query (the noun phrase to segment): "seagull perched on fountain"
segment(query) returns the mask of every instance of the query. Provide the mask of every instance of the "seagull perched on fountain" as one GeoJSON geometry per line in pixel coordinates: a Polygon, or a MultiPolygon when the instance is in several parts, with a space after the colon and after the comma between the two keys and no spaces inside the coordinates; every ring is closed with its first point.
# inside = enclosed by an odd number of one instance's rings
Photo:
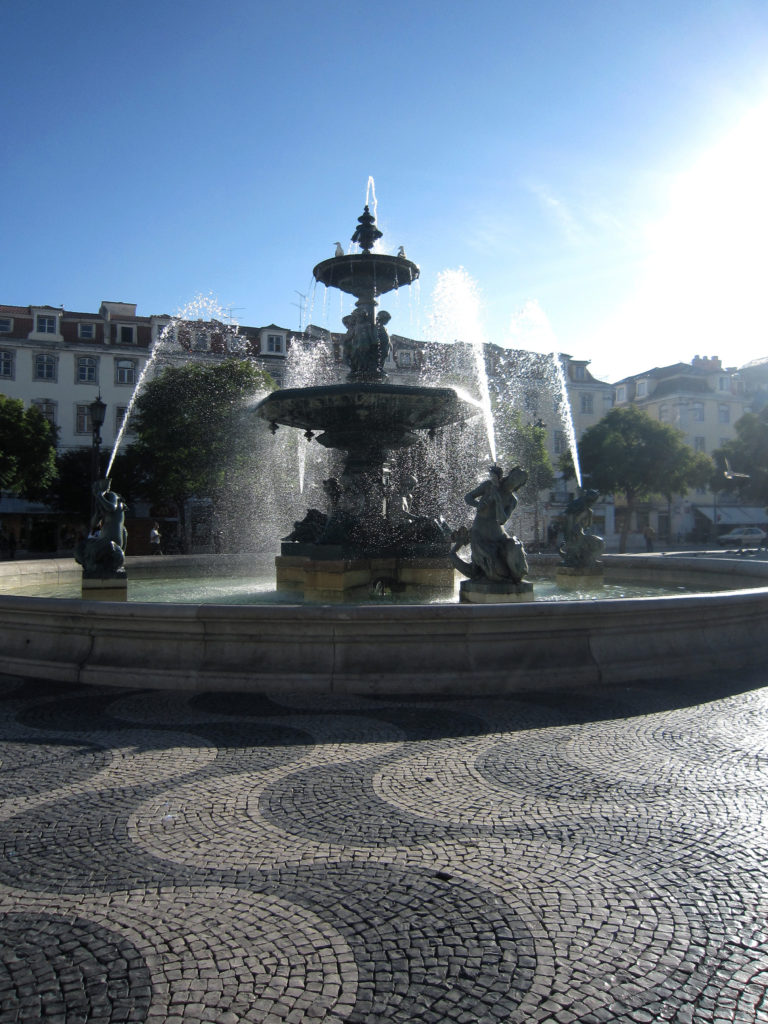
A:
{"type": "Polygon", "coordinates": [[[344,256],[344,251],[340,243],[341,242],[335,242],[335,257],[344,256]]]}
{"type": "Polygon", "coordinates": [[[398,247],[397,256],[401,258],[406,258],[406,254],[403,246],[402,245],[398,247]]]}

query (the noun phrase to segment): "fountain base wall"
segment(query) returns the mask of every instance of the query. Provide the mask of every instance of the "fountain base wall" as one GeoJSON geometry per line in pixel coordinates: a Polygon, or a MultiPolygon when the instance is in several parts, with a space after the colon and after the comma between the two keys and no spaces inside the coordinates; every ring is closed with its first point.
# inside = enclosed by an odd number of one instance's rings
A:
{"type": "Polygon", "coordinates": [[[406,592],[428,588],[453,588],[455,571],[443,559],[373,558],[329,559],[319,560],[301,556],[282,555],[275,558],[276,587],[278,591],[297,594],[310,601],[336,603],[351,599],[357,594],[368,594],[378,581],[389,588],[406,592]]]}
{"type": "MultiPolygon", "coordinates": [[[[515,605],[349,605],[193,606],[62,600],[0,594],[0,673],[55,681],[193,691],[244,691],[268,693],[369,694],[398,693],[461,696],[510,693],[584,685],[637,683],[652,680],[675,680],[717,671],[740,673],[764,667],[763,633],[768,604],[768,563],[721,559],[606,556],[606,568],[652,572],[663,570],[676,579],[715,578],[730,586],[752,582],[752,589],[670,597],[515,605]]],[[[67,573],[63,562],[41,563],[0,563],[0,590],[20,579],[67,573]]],[[[130,576],[160,571],[157,558],[128,560],[130,576]]],[[[171,571],[177,559],[163,559],[163,573],[171,571]]]]}

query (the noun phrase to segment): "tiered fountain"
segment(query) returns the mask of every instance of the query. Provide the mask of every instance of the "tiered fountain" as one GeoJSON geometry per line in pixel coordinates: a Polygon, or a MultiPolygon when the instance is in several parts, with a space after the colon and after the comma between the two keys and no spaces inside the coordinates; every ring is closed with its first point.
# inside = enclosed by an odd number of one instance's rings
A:
{"type": "Polygon", "coordinates": [[[367,592],[381,580],[396,589],[453,585],[453,570],[449,564],[450,531],[444,521],[421,515],[409,506],[407,489],[392,470],[391,453],[417,443],[420,431],[433,435],[440,428],[475,416],[478,411],[451,388],[397,385],[387,382],[384,365],[391,348],[386,326],[391,316],[385,311],[376,312],[377,297],[418,279],[419,267],[402,255],[393,256],[372,251],[380,233],[367,205],[351,238],[363,251],[324,260],[313,269],[317,281],[357,297],[354,311],[345,317],[344,358],[350,369],[346,384],[281,390],[271,394],[257,406],[258,415],[269,422],[274,431],[280,424],[300,429],[324,447],[345,453],[342,474],[324,481],[327,510],[310,509],[282,544],[276,563],[277,589],[298,591],[311,600],[343,600],[356,593],[367,592]]]}

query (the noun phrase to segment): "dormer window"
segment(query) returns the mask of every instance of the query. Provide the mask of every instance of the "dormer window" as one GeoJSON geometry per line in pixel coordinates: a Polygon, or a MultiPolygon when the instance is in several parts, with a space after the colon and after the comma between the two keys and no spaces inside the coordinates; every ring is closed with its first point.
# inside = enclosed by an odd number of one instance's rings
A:
{"type": "Polygon", "coordinates": [[[57,334],[57,320],[56,316],[44,315],[37,314],[36,319],[36,332],[42,334],[57,334]]]}
{"type": "Polygon", "coordinates": [[[268,334],[266,340],[266,352],[269,354],[284,354],[285,348],[284,338],[282,335],[274,334],[268,334]]]}
{"type": "Polygon", "coordinates": [[[572,379],[576,381],[584,381],[586,378],[586,370],[585,365],[571,364],[572,379]]]}
{"type": "Polygon", "coordinates": [[[93,340],[95,337],[95,324],[91,323],[78,323],[78,338],[84,340],[93,340]]]}
{"type": "Polygon", "coordinates": [[[648,384],[647,380],[641,380],[637,382],[636,389],[636,396],[639,398],[647,396],[648,392],[648,384]]]}
{"type": "Polygon", "coordinates": [[[626,385],[622,385],[616,388],[616,399],[617,403],[626,401],[626,385]]]}
{"type": "Polygon", "coordinates": [[[117,336],[118,344],[125,345],[131,345],[135,343],[135,329],[133,325],[119,324],[117,328],[117,336]]]}
{"type": "Polygon", "coordinates": [[[0,317],[0,333],[11,333],[13,329],[13,322],[14,322],[12,317],[0,317]]]}

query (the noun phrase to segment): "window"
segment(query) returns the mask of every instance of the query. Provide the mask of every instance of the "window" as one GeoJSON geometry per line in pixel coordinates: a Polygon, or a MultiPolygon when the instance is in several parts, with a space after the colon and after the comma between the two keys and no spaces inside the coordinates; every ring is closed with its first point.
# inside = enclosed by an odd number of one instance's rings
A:
{"type": "Polygon", "coordinates": [[[52,426],[56,426],[56,403],[47,399],[41,399],[39,400],[34,400],[32,404],[39,410],[44,417],[52,426]]]}
{"type": "Polygon", "coordinates": [[[626,399],[626,387],[627,386],[623,385],[616,388],[616,402],[624,402],[626,399]]]}
{"type": "Polygon", "coordinates": [[[14,352],[7,350],[0,350],[0,378],[11,379],[14,375],[14,352]]]}
{"type": "Polygon", "coordinates": [[[398,365],[402,367],[407,367],[411,365],[411,354],[408,350],[399,352],[397,357],[398,365]]]}
{"type": "Polygon", "coordinates": [[[37,333],[41,333],[56,334],[56,316],[37,315],[36,320],[36,329],[37,333]]]}
{"type": "Polygon", "coordinates": [[[593,413],[593,397],[592,393],[581,393],[581,412],[589,414],[593,413]]]}
{"type": "Polygon", "coordinates": [[[706,452],[705,437],[701,436],[694,436],[694,450],[698,452],[706,452]]]}
{"type": "Polygon", "coordinates": [[[565,437],[565,432],[562,430],[554,430],[553,435],[553,439],[554,455],[561,455],[565,453],[567,449],[567,445],[565,437]]]}
{"type": "Polygon", "coordinates": [[[726,424],[730,423],[730,407],[725,404],[720,404],[718,408],[718,422],[722,424],[726,424]]]}
{"type": "Polygon", "coordinates": [[[95,324],[91,323],[78,323],[78,338],[86,340],[93,340],[95,337],[95,324]]]}
{"type": "Polygon", "coordinates": [[[13,318],[9,317],[0,317],[0,333],[11,333],[13,326],[13,318]]]}
{"type": "Polygon", "coordinates": [[[134,343],[135,330],[133,326],[120,324],[122,325],[118,325],[118,343],[129,345],[134,343]]]}
{"type": "Polygon", "coordinates": [[[98,360],[93,357],[78,357],[76,361],[77,369],[77,383],[83,383],[94,384],[98,382],[98,360]]]}
{"type": "Polygon", "coordinates": [[[284,340],[282,335],[277,335],[271,334],[267,336],[267,353],[282,354],[284,350],[284,340]]]}
{"type": "Polygon", "coordinates": [[[136,371],[137,365],[135,360],[127,359],[115,359],[115,383],[118,385],[128,385],[133,386],[136,382],[136,371]]]}
{"type": "Polygon", "coordinates": [[[636,391],[636,396],[639,398],[647,396],[648,392],[648,383],[645,379],[637,382],[636,391]]]}
{"type": "Polygon", "coordinates": [[[722,376],[718,380],[718,387],[720,391],[730,391],[730,381],[728,377],[722,376]]]}
{"type": "Polygon", "coordinates": [[[668,403],[664,403],[659,406],[658,415],[659,422],[664,423],[668,423],[670,419],[670,411],[668,403]]]}
{"type": "Polygon", "coordinates": [[[76,406],[76,420],[75,431],[79,434],[92,434],[92,427],[90,409],[90,404],[80,404],[76,406]]]}
{"type": "Polygon", "coordinates": [[[46,354],[39,354],[35,356],[34,367],[34,379],[56,381],[57,377],[57,360],[55,356],[46,354]]]}
{"type": "Polygon", "coordinates": [[[572,379],[576,381],[582,381],[586,380],[586,368],[582,365],[575,365],[571,364],[572,379]]]}

